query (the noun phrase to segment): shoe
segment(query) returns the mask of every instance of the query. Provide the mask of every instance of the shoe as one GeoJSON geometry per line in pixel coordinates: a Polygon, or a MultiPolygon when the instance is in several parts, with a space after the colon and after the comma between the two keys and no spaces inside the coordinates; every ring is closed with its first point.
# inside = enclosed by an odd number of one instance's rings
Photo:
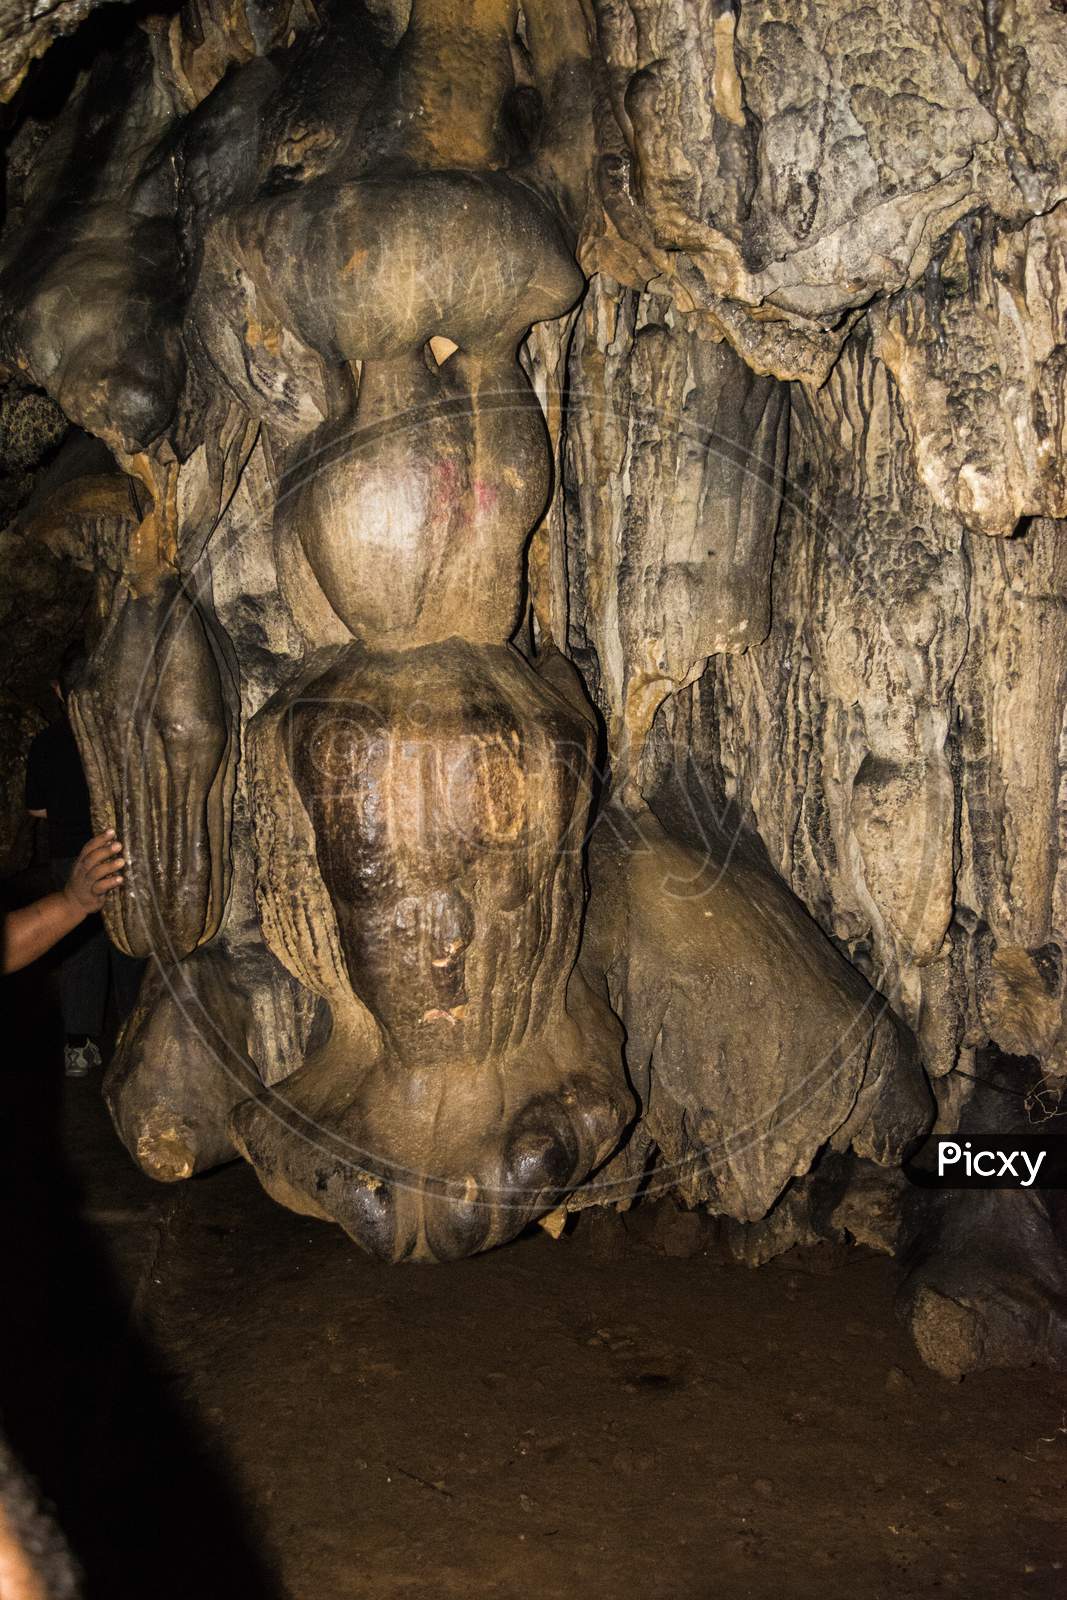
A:
{"type": "Polygon", "coordinates": [[[95,1068],[101,1066],[102,1058],[99,1049],[91,1039],[82,1044],[66,1044],[64,1050],[64,1075],[71,1078],[84,1078],[95,1068]]]}

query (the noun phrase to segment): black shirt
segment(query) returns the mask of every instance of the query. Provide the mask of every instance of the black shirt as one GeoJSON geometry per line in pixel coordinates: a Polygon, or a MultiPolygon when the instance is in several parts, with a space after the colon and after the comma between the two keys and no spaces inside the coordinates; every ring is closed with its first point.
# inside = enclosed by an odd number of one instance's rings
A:
{"type": "Polygon", "coordinates": [[[92,834],[89,793],[76,743],[66,715],[38,734],[31,745],[28,757],[26,783],[26,805],[29,810],[47,811],[49,855],[52,860],[69,858],[77,855],[92,834]]]}

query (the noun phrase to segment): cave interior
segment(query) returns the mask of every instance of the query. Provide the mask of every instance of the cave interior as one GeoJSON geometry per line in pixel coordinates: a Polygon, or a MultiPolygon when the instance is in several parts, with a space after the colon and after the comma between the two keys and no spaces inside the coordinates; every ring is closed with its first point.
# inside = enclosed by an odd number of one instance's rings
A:
{"type": "Polygon", "coordinates": [[[1067,1201],[1052,1177],[1067,1116],[1067,28],[1060,0],[902,0],[889,12],[844,0],[59,0],[0,4],[3,195],[0,261],[0,872],[10,908],[48,887],[47,830],[27,813],[27,759],[44,728],[70,724],[97,833],[114,829],[126,867],[101,907],[107,942],[138,969],[136,998],[107,1004],[102,1068],[77,1084],[62,1071],[64,945],[5,984],[13,1067],[4,1160],[12,1305],[0,1424],[40,1497],[59,1575],[10,1596],[225,1594],[315,1600],[534,1595],[607,1599],[1061,1594],[1067,1450],[1067,1201]],[[1047,1177],[984,1183],[974,1153],[1040,1149],[1047,1177]],[[81,664],[60,709],[52,690],[74,645],[81,664]]]}

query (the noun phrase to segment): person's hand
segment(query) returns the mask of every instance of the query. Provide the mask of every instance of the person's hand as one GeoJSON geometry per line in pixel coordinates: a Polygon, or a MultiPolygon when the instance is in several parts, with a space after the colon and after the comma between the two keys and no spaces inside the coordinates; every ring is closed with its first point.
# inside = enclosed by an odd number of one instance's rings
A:
{"type": "Polygon", "coordinates": [[[106,894],[124,881],[120,869],[125,865],[122,843],[117,840],[112,828],[86,843],[78,857],[63,892],[68,899],[83,915],[100,910],[106,894]]]}

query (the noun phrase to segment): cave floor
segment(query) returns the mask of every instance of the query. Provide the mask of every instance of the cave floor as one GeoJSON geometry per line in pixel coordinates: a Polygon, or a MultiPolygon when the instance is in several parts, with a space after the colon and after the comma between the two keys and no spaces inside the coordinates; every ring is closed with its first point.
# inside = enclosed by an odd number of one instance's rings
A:
{"type": "Polygon", "coordinates": [[[629,1249],[624,1259],[604,1259],[576,1237],[533,1237],[489,1256],[448,1267],[386,1269],[361,1256],[339,1231],[279,1210],[241,1164],[172,1189],[143,1180],[118,1147],[92,1080],[54,1086],[55,1131],[68,1176],[45,1183],[40,1159],[23,1197],[26,1242],[14,1265],[24,1337],[6,1425],[49,1493],[88,1571],[90,1595],[305,1600],[444,1600],[453,1596],[548,1600],[704,1600],[1051,1595],[1067,1592],[1067,1383],[1042,1372],[988,1374],[952,1385],[924,1370],[892,1315],[894,1268],[858,1250],[832,1268],[819,1250],[754,1271],[629,1249]]]}

